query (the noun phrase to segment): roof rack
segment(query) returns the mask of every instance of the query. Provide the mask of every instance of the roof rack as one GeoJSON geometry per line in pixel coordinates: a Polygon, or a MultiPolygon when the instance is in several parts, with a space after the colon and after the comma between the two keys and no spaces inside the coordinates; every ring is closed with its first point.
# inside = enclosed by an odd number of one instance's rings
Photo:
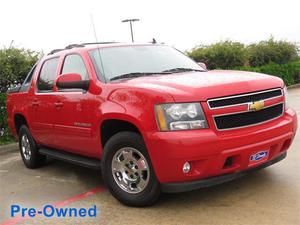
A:
{"type": "Polygon", "coordinates": [[[110,41],[112,42],[95,42],[83,43],[80,45],[88,45],[101,44],[109,44],[118,43],[120,42],[116,42],[110,41]]]}
{"type": "Polygon", "coordinates": [[[85,47],[87,45],[103,44],[108,44],[117,43],[119,42],[91,42],[89,43],[75,44],[71,44],[67,46],[63,49],[56,49],[52,50],[49,54],[48,52],[48,55],[54,54],[61,51],[74,48],[85,47]]]}
{"type": "Polygon", "coordinates": [[[49,53],[47,54],[50,55],[64,50],[66,49],[55,49],[53,50],[49,53]]]}
{"type": "Polygon", "coordinates": [[[73,44],[66,46],[65,49],[70,49],[78,47],[84,47],[84,45],[82,44],[73,44]]]}

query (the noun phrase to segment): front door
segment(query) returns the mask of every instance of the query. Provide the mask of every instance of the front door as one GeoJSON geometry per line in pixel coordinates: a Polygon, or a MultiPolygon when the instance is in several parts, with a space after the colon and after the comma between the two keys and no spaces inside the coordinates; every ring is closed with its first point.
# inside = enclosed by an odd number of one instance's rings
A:
{"type": "MultiPolygon", "coordinates": [[[[92,137],[93,116],[96,113],[92,110],[94,95],[86,91],[70,89],[64,89],[56,91],[56,107],[54,127],[55,142],[56,148],[84,155],[89,155],[91,156],[95,154],[95,141],[92,137]]],[[[73,73],[81,74],[82,80],[90,79],[84,62],[82,58],[79,54],[70,54],[65,57],[61,71],[62,74],[73,73]]]]}

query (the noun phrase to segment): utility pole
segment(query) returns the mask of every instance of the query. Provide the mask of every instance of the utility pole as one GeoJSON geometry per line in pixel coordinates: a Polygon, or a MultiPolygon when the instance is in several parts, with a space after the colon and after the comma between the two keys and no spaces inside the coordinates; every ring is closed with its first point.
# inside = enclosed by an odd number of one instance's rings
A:
{"type": "Polygon", "coordinates": [[[126,20],[122,20],[122,22],[129,22],[130,24],[130,28],[131,34],[132,44],[134,41],[133,33],[132,22],[140,21],[139,20],[139,19],[124,19],[126,20]]]}

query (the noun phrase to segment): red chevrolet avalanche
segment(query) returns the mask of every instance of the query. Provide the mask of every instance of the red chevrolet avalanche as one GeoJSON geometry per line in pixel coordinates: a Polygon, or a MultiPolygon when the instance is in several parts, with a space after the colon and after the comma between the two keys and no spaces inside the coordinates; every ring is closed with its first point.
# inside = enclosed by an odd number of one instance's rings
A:
{"type": "Polygon", "coordinates": [[[8,120],[10,128],[19,141],[20,151],[24,164],[29,168],[36,168],[44,164],[47,157],[58,159],[96,169],[101,169],[102,176],[112,195],[125,204],[133,206],[144,206],[153,204],[158,198],[161,192],[182,192],[215,185],[241,177],[252,171],[269,166],[285,158],[288,149],[294,139],[297,127],[296,113],[287,105],[287,94],[285,84],[280,78],[264,74],[236,71],[209,71],[179,51],[166,45],[156,44],[85,43],[68,46],[64,49],[54,50],[38,62],[32,69],[21,87],[12,89],[7,99],[8,120]]]}

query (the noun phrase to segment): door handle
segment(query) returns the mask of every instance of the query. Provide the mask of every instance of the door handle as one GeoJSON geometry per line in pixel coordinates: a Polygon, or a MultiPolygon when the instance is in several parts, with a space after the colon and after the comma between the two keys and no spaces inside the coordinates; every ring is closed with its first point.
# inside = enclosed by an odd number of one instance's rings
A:
{"type": "Polygon", "coordinates": [[[63,103],[61,102],[57,102],[53,104],[55,105],[55,107],[59,108],[63,106],[63,103]]]}
{"type": "Polygon", "coordinates": [[[34,100],[32,103],[32,106],[39,106],[39,104],[38,100],[34,100]]]}

